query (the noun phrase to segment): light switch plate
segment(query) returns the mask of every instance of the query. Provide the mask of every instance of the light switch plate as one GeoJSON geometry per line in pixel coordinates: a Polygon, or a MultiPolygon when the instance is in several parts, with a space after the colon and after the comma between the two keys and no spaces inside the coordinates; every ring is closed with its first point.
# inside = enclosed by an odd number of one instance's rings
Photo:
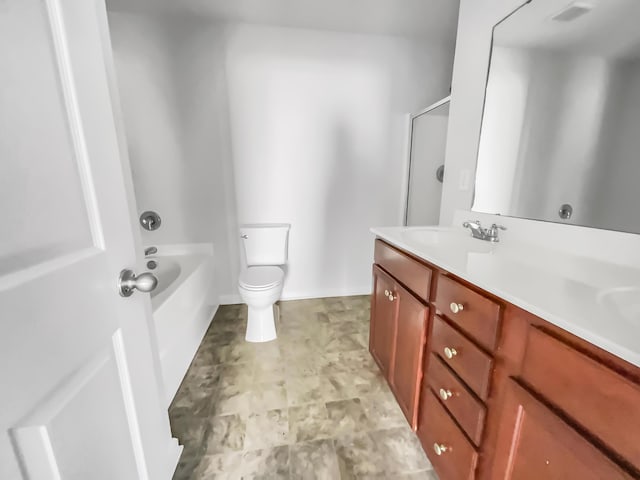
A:
{"type": "Polygon", "coordinates": [[[467,169],[464,169],[460,171],[459,182],[459,190],[464,191],[468,191],[470,187],[471,172],[467,169]]]}

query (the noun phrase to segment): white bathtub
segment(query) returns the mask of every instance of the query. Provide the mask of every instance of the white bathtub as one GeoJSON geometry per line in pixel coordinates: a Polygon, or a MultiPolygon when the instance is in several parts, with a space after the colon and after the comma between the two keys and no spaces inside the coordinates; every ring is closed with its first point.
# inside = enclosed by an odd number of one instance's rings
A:
{"type": "Polygon", "coordinates": [[[207,249],[201,245],[185,246],[158,246],[158,254],[148,258],[157,262],[158,266],[152,271],[158,279],[158,285],[151,295],[151,301],[160,357],[165,395],[166,407],[170,404],[192,360],[218,306],[214,290],[213,254],[210,245],[207,249]]]}

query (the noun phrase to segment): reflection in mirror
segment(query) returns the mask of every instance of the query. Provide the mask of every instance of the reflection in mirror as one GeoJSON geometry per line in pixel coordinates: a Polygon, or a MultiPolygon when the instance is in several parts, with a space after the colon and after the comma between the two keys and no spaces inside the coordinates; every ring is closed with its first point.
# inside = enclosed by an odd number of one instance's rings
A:
{"type": "Polygon", "coordinates": [[[478,156],[473,211],[640,233],[640,26],[640,0],[604,0],[564,4],[555,0],[534,0],[519,9],[495,27],[478,156]]]}
{"type": "Polygon", "coordinates": [[[434,225],[439,223],[440,209],[444,171],[444,163],[450,98],[447,97],[411,117],[411,128],[408,183],[405,216],[405,225],[411,226],[426,225],[434,225]]]}

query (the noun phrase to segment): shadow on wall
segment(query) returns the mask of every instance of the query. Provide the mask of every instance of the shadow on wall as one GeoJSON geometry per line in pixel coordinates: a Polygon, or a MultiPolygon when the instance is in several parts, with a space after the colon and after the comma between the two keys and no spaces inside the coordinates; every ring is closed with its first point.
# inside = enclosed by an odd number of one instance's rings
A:
{"type": "Polygon", "coordinates": [[[370,175],[368,170],[361,167],[366,164],[366,159],[359,157],[354,146],[354,139],[346,123],[337,118],[331,137],[331,157],[327,159],[328,169],[328,185],[324,207],[324,220],[322,228],[324,242],[322,268],[315,271],[319,284],[329,276],[333,279],[333,289],[339,292],[349,292],[362,275],[349,269],[355,263],[350,259],[361,246],[361,238],[352,234],[353,224],[361,210],[357,205],[365,199],[359,198],[353,184],[353,178],[359,178],[359,185],[368,185],[372,183],[365,177],[370,175]]]}

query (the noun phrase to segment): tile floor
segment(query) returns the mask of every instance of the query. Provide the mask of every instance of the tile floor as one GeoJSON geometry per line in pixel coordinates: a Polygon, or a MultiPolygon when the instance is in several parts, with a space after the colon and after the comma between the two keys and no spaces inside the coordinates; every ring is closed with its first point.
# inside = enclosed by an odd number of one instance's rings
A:
{"type": "Polygon", "coordinates": [[[429,479],[437,479],[428,461],[368,351],[369,296],[360,296],[281,302],[277,341],[260,344],[246,343],[243,337],[246,321],[246,307],[242,305],[224,306],[219,309],[170,408],[171,429],[185,449],[173,480],[200,479],[429,479]]]}

